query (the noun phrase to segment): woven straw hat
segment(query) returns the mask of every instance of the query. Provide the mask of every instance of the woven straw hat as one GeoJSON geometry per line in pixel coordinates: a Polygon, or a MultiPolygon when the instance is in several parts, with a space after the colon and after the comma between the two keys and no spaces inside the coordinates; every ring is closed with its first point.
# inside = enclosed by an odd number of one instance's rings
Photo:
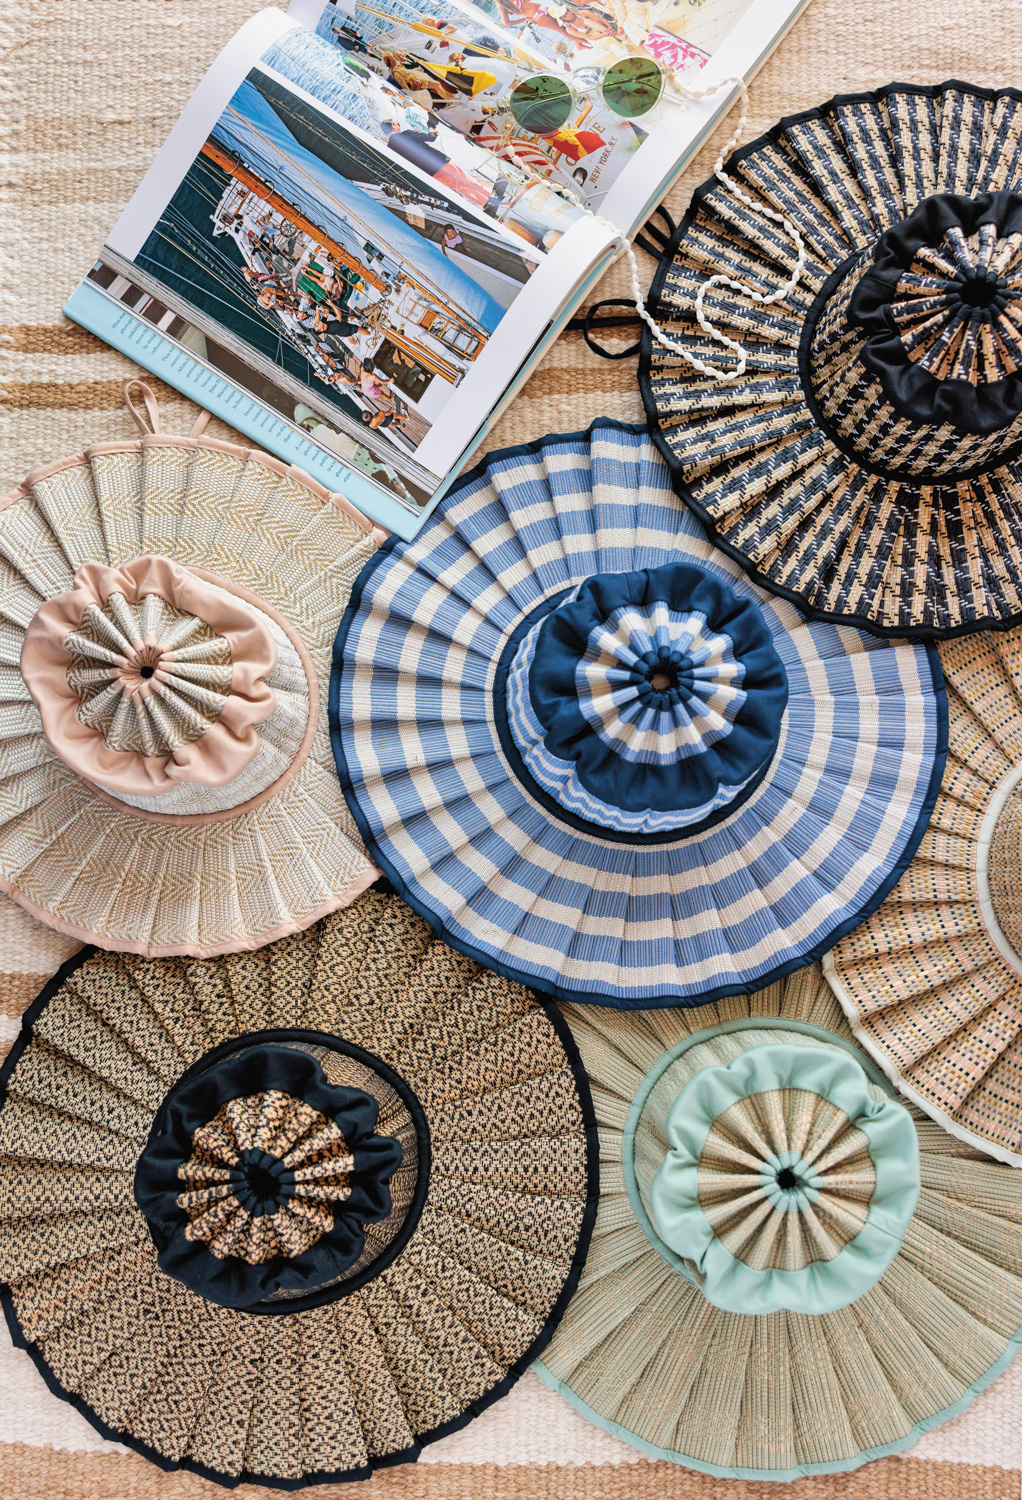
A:
{"type": "Polygon", "coordinates": [[[903,879],[865,926],[839,944],[825,960],[826,971],[860,1040],[904,1094],[961,1139],[1015,1165],[1022,1165],[1022,776],[1022,629],[942,644],[940,652],[949,690],[949,756],[930,827],[903,879]]]}
{"type": "Polygon", "coordinates": [[[727,1478],[783,1480],[844,1470],[910,1446],[922,1432],[961,1411],[1012,1359],[1022,1338],[1022,1290],[1018,1254],[1022,1176],[963,1147],[898,1097],[859,1048],[816,966],[751,997],[701,1009],[631,1015],[572,1006],[565,1009],[590,1078],[601,1138],[601,1192],[592,1245],[578,1291],[536,1371],[586,1417],[652,1456],[727,1478]]]}
{"type": "Polygon", "coordinates": [[[368,1476],[373,1468],[415,1458],[422,1446],[461,1426],[506,1391],[547,1340],[577,1281],[595,1212],[595,1130],[586,1078],[564,1019],[515,986],[450,952],[398,898],[372,889],[341,913],[261,951],[190,963],[90,952],[73,959],[41,994],[0,1077],[0,1275],[8,1324],[54,1391],[73,1403],[97,1429],[166,1468],[182,1467],[229,1486],[244,1481],[284,1488],[368,1476]]]}
{"type": "Polygon", "coordinates": [[[37,471],[0,503],[0,562],[4,620],[0,744],[0,885],[33,914],[75,938],[151,955],[220,953],[259,945],[302,927],[354,897],[376,877],[337,788],[320,696],[327,688],[330,647],[353,580],[381,537],[342,501],[274,458],[226,443],[161,435],[155,400],[141,387],[153,429],[138,441],[102,445],[37,471]]]}
{"type": "Polygon", "coordinates": [[[765,595],[714,549],[672,490],[666,466],[644,431],[599,421],[590,430],[492,454],[445,499],[413,544],[389,541],[360,575],[338,637],[330,709],[339,774],[368,849],[403,894],[457,949],[556,998],[625,1007],[698,1003],[760,984],[812,960],[872,910],[898,878],[925,828],[944,760],[944,693],[933,648],[879,642],[856,631],[806,624],[792,607],[765,595]]]}
{"type": "MultiPolygon", "coordinates": [[[[840,98],[782,122],[734,156],[727,170],[747,196],[788,217],[803,240],[808,260],[794,292],[766,308],[719,281],[704,294],[709,321],[747,350],[747,369],[727,384],[707,377],[645,335],[639,378],[650,423],[682,495],[722,547],[760,582],[815,618],[855,622],[878,633],[940,637],[1022,622],[1022,95],[949,83],[933,89],[896,84],[875,93],[840,98]]],[[[695,298],[710,277],[731,277],[769,294],[792,273],[791,238],[715,179],[698,191],[660,263],[650,306],[666,332],[696,357],[735,372],[739,356],[707,337],[695,324],[695,298]]]]}

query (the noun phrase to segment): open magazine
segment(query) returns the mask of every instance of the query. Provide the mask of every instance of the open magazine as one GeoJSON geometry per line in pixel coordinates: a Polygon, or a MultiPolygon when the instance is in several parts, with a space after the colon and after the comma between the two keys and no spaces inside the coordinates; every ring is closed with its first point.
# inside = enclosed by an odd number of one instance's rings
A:
{"type": "Polygon", "coordinates": [[[390,530],[410,538],[620,246],[619,234],[633,234],[730,102],[730,91],[695,104],[676,90],[753,72],[807,0],[379,0],[293,0],[290,11],[265,10],[243,26],[209,70],[67,308],[67,314],[288,462],[296,464],[390,530]]]}

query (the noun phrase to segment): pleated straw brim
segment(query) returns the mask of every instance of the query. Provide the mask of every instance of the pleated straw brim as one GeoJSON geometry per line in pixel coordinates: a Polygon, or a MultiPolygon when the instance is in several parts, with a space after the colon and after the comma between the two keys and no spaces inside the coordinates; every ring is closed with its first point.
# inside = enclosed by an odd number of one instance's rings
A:
{"type": "Polygon", "coordinates": [[[851,1031],[817,966],[754,995],[691,1011],[650,1012],[633,1016],[572,1006],[565,1009],[590,1078],[601,1139],[601,1197],[590,1255],[576,1296],[536,1370],[584,1416],[647,1454],[720,1477],[775,1481],[853,1469],[871,1459],[906,1449],[925,1431],[960,1412],[1013,1358],[1022,1335],[1022,1179],[1008,1168],[983,1159],[915,1111],[923,1183],[917,1209],[894,1261],[868,1292],[846,1308],[814,1316],[784,1311],[756,1317],[720,1310],[659,1253],[638,1223],[622,1169],[628,1116],[643,1079],[670,1048],[692,1035],[743,1027],[771,1035],[784,1025],[844,1044],[851,1031]]]}
{"type": "Polygon", "coordinates": [[[843,96],[784,120],[731,157],[727,170],[752,208],[716,178],[701,187],[663,256],[651,289],[651,310],[668,337],[698,359],[732,372],[738,359],[696,325],[695,300],[708,279],[721,273],[769,295],[788,281],[796,258],[791,238],[757,206],[787,217],[800,235],[807,259],[797,286],[780,301],[763,307],[729,286],[716,285],[705,294],[704,312],[713,325],[744,346],[748,361],[745,374],[722,385],[644,333],[639,378],[650,426],[682,496],[723,550],[764,587],[794,603],[811,618],[852,623],[894,637],[941,638],[1022,621],[1022,513],[1017,495],[1021,422],[979,438],[950,425],[918,425],[897,412],[859,362],[859,346],[839,304],[845,282],[870,263],[878,238],[930,197],[1019,191],[1022,186],[1022,98],[1013,89],[987,90],[951,81],[932,88],[895,83],[871,93],[843,96]]]}
{"type": "Polygon", "coordinates": [[[1014,1166],[1022,1165],[1022,908],[1019,887],[1022,864],[1022,805],[1018,788],[1022,767],[1022,630],[944,644],[940,652],[948,688],[950,718],[948,763],[930,826],[907,873],[872,918],[827,955],[825,969],[861,1042],[905,1095],[960,1139],[1014,1166]]]}
{"type": "Polygon", "coordinates": [[[370,852],[400,891],[460,951],[552,997],[624,1008],[694,1004],[758,986],[817,957],[882,901],[922,836],[939,780],[946,734],[939,664],[932,648],[883,643],[853,630],[807,624],[792,606],[765,595],[713,547],[671,487],[667,466],[644,431],[599,421],[590,430],[492,454],[450,493],[413,543],[389,542],[363,570],[337,638],[331,705],[335,753],[348,803],[370,852]],[[505,678],[522,634],[585,581],[671,567],[692,564],[759,609],[788,681],[788,703],[774,756],[751,796],[705,825],[649,837],[615,833],[576,816],[550,796],[516,759],[505,678]]]}
{"type": "MultiPolygon", "coordinates": [[[[450,952],[400,900],[374,890],[318,925],[261,951],[190,964],[92,952],[72,961],[41,994],[4,1069],[0,1129],[0,1272],[9,1327],[51,1386],[106,1436],[137,1450],[162,1468],[183,1468],[230,1486],[242,1481],[282,1488],[368,1476],[375,1468],[414,1459],[424,1445],[456,1429],[504,1393],[546,1343],[580,1275],[595,1208],[595,1136],[587,1085],[567,1025],[519,988],[450,952]],[[400,1253],[337,1301],[277,1316],[237,1312],[207,1300],[159,1270],[147,1225],[132,1196],[133,1172],[162,1096],[196,1056],[246,1034],[339,1038],[384,1062],[410,1087],[426,1117],[428,1148],[417,1157],[428,1186],[400,1253]]],[[[405,1162],[393,1183],[394,1219],[409,1213],[405,1162]]],[[[374,1243],[386,1244],[390,1219],[374,1230],[374,1243]]]]}
{"type": "Polygon", "coordinates": [[[269,456],[221,442],[149,435],[139,441],[103,445],[38,471],[0,503],[5,620],[0,675],[0,886],[35,916],[78,940],[149,955],[212,954],[260,945],[302,927],[357,895],[376,877],[337,787],[320,693],[327,690],[331,642],[356,576],[382,536],[328,492],[269,456]],[[252,797],[209,795],[179,816],[172,797],[133,807],[84,780],[50,747],[19,666],[26,626],[43,603],[72,589],[78,567],[93,561],[115,568],[150,553],[239,589],[303,659],[305,704],[300,746],[272,743],[280,714],[260,727],[266,764],[280,763],[278,780],[264,775],[252,797]]]}

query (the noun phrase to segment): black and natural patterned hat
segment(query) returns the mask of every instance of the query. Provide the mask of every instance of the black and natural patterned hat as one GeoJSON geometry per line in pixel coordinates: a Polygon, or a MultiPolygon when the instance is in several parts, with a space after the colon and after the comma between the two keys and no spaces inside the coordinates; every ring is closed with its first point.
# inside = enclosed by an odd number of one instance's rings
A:
{"type": "Polygon", "coordinates": [[[854,623],[882,634],[941,637],[1022,622],[1022,94],[949,83],[932,89],[895,84],[876,93],[840,98],[783,122],[733,157],[724,176],[701,187],[663,256],[649,306],[674,350],[645,335],[639,376],[650,423],[680,493],[722,548],[764,585],[815,618],[854,623]],[[697,371],[686,356],[728,374],[725,380],[697,371]],[[805,264],[793,277],[798,238],[805,264]]]}
{"type": "Polygon", "coordinates": [[[0,1077],[0,1272],[7,1324],[53,1388],[104,1433],[166,1468],[185,1468],[229,1486],[245,1481],[282,1488],[366,1477],[377,1467],[416,1458],[422,1446],[458,1428],[506,1391],[549,1340],[581,1273],[596,1207],[595,1127],[588,1087],[571,1034],[556,1009],[453,952],[398,898],[374,888],[343,912],[259,952],[199,961],[159,960],[87,950],[65,965],[36,1001],[0,1077]]]}

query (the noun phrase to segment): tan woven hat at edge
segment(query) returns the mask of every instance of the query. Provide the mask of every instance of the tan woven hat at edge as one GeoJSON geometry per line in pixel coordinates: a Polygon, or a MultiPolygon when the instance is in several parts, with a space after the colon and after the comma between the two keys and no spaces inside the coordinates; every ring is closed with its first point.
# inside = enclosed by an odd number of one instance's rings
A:
{"type": "Polygon", "coordinates": [[[907,1097],[960,1139],[1018,1167],[1022,1161],[1022,628],[941,644],[940,653],[947,689],[950,743],[942,783],[927,832],[901,881],[867,922],[845,938],[825,958],[825,970],[860,1041],[907,1097]]]}
{"type": "Polygon", "coordinates": [[[839,1472],[911,1446],[924,1431],[960,1413],[1014,1358],[1022,1338],[1022,1175],[971,1150],[898,1098],[875,1064],[858,1047],[818,967],[813,965],[757,993],[698,1007],[631,1014],[598,1007],[564,1006],[590,1080],[601,1145],[600,1196],[591,1249],[577,1291],[536,1371],[588,1419],[654,1457],[723,1478],[774,1481],[839,1472]]]}

